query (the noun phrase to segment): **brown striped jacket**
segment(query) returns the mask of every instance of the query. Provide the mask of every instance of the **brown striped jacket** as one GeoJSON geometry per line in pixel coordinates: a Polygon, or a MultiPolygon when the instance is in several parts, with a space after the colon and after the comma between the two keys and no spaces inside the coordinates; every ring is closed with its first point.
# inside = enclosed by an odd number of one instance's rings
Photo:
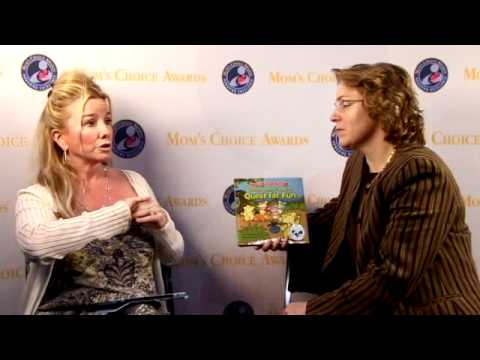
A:
{"type": "MultiPolygon", "coordinates": [[[[471,234],[465,222],[465,207],[460,191],[452,174],[446,164],[431,150],[423,146],[409,145],[399,147],[391,161],[376,178],[365,195],[361,231],[355,250],[358,255],[355,262],[356,276],[334,291],[327,292],[308,301],[306,314],[374,314],[387,309],[390,314],[480,314],[480,284],[472,255],[471,234]]],[[[342,180],[340,194],[323,208],[310,215],[311,225],[331,224],[331,234],[323,264],[324,272],[338,253],[341,244],[346,240],[349,229],[347,225],[353,202],[360,188],[362,169],[365,159],[362,153],[355,151],[347,162],[342,180]]],[[[320,239],[313,236],[312,242],[320,239]]]]}

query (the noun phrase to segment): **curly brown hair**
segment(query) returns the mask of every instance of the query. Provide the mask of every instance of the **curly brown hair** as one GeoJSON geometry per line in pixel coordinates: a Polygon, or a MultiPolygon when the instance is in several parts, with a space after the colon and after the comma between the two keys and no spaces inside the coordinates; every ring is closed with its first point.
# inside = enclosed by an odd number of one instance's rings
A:
{"type": "Polygon", "coordinates": [[[395,145],[408,144],[425,144],[424,131],[424,120],[408,72],[399,66],[387,63],[378,63],[374,64],[359,64],[343,69],[332,69],[338,82],[357,89],[363,94],[369,116],[375,121],[379,122],[386,133],[385,140],[395,145]]]}

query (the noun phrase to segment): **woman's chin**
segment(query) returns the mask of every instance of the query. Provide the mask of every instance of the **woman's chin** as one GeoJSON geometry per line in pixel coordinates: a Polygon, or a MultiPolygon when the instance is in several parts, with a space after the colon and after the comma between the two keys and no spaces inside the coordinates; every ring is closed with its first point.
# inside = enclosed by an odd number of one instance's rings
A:
{"type": "Polygon", "coordinates": [[[106,163],[107,163],[111,162],[112,158],[111,154],[106,154],[102,156],[100,156],[97,158],[99,162],[106,163]]]}
{"type": "Polygon", "coordinates": [[[342,146],[340,147],[347,148],[351,147],[351,143],[348,141],[344,139],[339,138],[341,139],[339,139],[339,144],[342,146]]]}

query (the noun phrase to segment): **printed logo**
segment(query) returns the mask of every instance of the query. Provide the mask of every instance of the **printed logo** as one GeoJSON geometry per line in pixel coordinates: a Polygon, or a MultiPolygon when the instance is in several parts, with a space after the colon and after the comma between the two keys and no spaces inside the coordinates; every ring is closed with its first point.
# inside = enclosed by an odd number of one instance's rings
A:
{"type": "Polygon", "coordinates": [[[236,214],[236,210],[238,205],[235,197],[234,186],[235,185],[230,185],[225,191],[223,195],[223,203],[226,210],[230,214],[235,216],[236,214]]]}
{"type": "Polygon", "coordinates": [[[335,127],[334,127],[331,133],[331,143],[334,150],[340,155],[346,157],[350,157],[352,153],[352,150],[346,149],[342,147],[339,141],[338,135],[336,134],[335,127]]]}
{"type": "Polygon", "coordinates": [[[229,63],[225,67],[222,73],[222,80],[224,85],[231,93],[236,94],[243,94],[249,90],[253,85],[255,77],[252,68],[246,63],[242,61],[237,60],[229,63]]]}
{"type": "Polygon", "coordinates": [[[300,224],[293,224],[290,229],[289,234],[289,238],[293,240],[298,241],[303,240],[305,236],[305,232],[303,226],[300,224]]]}
{"type": "Polygon", "coordinates": [[[145,134],[141,126],[132,120],[125,119],[127,120],[120,120],[114,124],[113,133],[113,145],[112,150],[118,157],[125,158],[132,158],[141,153],[145,145],[145,134]]]}
{"type": "Polygon", "coordinates": [[[418,64],[415,70],[414,75],[415,82],[418,87],[425,92],[435,92],[441,89],[446,83],[448,79],[448,71],[446,66],[441,60],[434,58],[429,58],[424,60],[418,64]]]}
{"type": "Polygon", "coordinates": [[[26,84],[31,88],[38,91],[43,91],[50,88],[57,78],[57,68],[53,61],[46,56],[40,54],[36,54],[28,57],[22,64],[21,71],[21,75],[26,84]]]}

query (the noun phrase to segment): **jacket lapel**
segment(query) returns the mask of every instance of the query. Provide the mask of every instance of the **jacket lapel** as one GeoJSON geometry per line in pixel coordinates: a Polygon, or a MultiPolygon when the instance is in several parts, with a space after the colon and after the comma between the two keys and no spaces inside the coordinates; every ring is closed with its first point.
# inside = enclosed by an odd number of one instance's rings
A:
{"type": "Polygon", "coordinates": [[[359,151],[356,159],[352,159],[353,163],[350,172],[347,176],[342,187],[340,197],[340,205],[338,209],[332,229],[332,233],[323,264],[322,270],[323,272],[331,262],[337,253],[342,242],[345,238],[345,234],[349,215],[352,209],[354,199],[355,199],[361,183],[362,171],[362,167],[364,160],[364,156],[359,151]]]}

